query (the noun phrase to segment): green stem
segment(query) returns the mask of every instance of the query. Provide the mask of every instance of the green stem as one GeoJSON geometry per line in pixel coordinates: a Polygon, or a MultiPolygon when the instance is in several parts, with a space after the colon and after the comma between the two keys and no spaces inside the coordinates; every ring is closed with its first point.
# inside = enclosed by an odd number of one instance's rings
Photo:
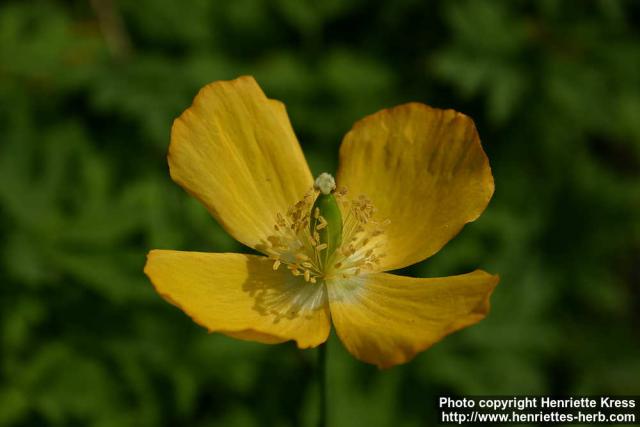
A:
{"type": "Polygon", "coordinates": [[[319,389],[319,406],[318,427],[326,427],[327,402],[326,381],[326,349],[327,345],[326,343],[319,346],[318,351],[318,357],[316,370],[317,370],[319,389]]]}

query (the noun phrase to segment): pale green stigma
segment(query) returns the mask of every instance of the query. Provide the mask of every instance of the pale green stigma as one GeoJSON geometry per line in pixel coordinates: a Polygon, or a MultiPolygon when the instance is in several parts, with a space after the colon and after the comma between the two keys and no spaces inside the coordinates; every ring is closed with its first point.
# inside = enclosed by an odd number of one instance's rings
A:
{"type": "Polygon", "coordinates": [[[333,176],[328,173],[322,172],[316,179],[314,183],[314,189],[318,190],[324,195],[328,195],[336,189],[336,185],[333,176]]]}

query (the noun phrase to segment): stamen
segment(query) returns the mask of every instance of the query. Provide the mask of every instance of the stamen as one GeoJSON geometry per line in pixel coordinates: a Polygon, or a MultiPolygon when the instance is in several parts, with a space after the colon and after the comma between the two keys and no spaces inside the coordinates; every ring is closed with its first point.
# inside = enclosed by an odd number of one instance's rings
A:
{"type": "Polygon", "coordinates": [[[376,210],[372,202],[362,195],[354,200],[349,200],[345,197],[347,193],[346,189],[342,188],[335,192],[336,198],[342,207],[342,211],[346,212],[343,225],[342,247],[336,252],[337,257],[332,266],[332,275],[345,278],[358,275],[368,270],[375,270],[384,255],[379,253],[383,243],[381,237],[384,233],[384,229],[391,221],[386,220],[379,222],[374,219],[376,210]]]}
{"type": "Polygon", "coordinates": [[[319,223],[316,226],[316,230],[320,230],[325,228],[328,224],[326,220],[325,220],[323,216],[318,216],[318,218],[317,218],[319,223]]]}

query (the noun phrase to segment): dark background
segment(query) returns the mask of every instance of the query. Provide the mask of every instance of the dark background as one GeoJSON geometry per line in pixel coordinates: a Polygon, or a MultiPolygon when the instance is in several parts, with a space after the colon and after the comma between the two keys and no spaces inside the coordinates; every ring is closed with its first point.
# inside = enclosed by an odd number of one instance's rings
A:
{"type": "Polygon", "coordinates": [[[315,350],[299,352],[292,343],[269,347],[209,334],[156,294],[142,272],[147,250],[157,248],[219,252],[245,250],[222,231],[205,209],[170,180],[165,158],[172,120],[188,106],[201,85],[250,73],[270,97],[284,101],[314,174],[336,170],[339,141],[355,121],[377,110],[412,100],[456,109],[474,117],[491,163],[497,190],[486,212],[431,259],[401,273],[424,277],[465,273],[478,267],[502,275],[488,319],[449,337],[408,364],[383,372],[352,359],[334,336],[329,343],[329,421],[332,426],[415,426],[434,423],[435,396],[442,394],[640,394],[640,38],[637,1],[446,1],[298,0],[170,1],[146,0],[40,1],[2,1],[0,23],[0,426],[311,426],[316,418],[315,350]]]}

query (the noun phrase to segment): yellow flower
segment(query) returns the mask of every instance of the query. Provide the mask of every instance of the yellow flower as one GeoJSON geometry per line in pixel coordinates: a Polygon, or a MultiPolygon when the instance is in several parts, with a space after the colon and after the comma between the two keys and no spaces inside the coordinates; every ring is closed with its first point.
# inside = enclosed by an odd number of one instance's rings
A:
{"type": "Polygon", "coordinates": [[[173,124],[168,160],[172,179],[200,201],[232,237],[266,256],[225,253],[209,253],[151,250],[144,269],[158,293],[211,332],[264,343],[279,343],[294,339],[300,349],[318,346],[327,340],[332,321],[339,337],[350,353],[360,360],[383,367],[403,364],[450,333],[480,321],[489,311],[489,298],[499,278],[482,271],[444,278],[409,278],[383,272],[412,265],[432,255],[485,209],[494,191],[492,172],[472,120],[461,113],[410,103],[375,113],[356,123],[342,141],[336,191],[333,179],[324,173],[315,184],[282,102],[268,99],[252,77],[242,77],[235,80],[211,83],[201,90],[190,107],[173,124]],[[317,195],[327,196],[330,207],[314,206],[317,195]],[[331,202],[340,209],[331,211],[331,202]]]}

